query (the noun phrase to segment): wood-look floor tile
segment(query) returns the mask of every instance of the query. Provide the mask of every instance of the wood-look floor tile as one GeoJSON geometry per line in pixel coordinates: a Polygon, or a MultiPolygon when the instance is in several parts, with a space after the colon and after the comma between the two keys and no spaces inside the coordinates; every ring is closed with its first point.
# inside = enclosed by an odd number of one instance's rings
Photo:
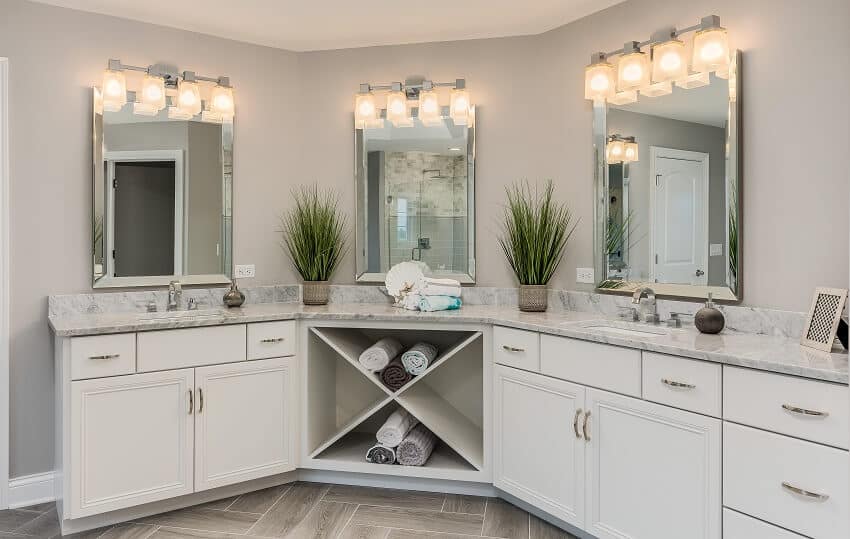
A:
{"type": "Polygon", "coordinates": [[[333,485],[323,499],[327,501],[368,505],[429,510],[437,511],[441,510],[446,494],[401,490],[342,485],[333,485]]]}
{"type": "Polygon", "coordinates": [[[6,510],[0,511],[0,531],[10,532],[31,521],[40,516],[40,513],[32,511],[17,509],[6,510]]]}
{"type": "Polygon", "coordinates": [[[339,537],[339,539],[386,539],[390,530],[387,528],[383,528],[365,525],[354,525],[348,524],[339,537]]]}
{"type": "Polygon", "coordinates": [[[528,539],[529,535],[529,515],[524,511],[502,500],[492,498],[487,500],[483,530],[480,535],[491,537],[511,539],[528,539]]]}
{"type": "Polygon", "coordinates": [[[577,539],[575,536],[552,525],[530,514],[530,539],[577,539]]]}
{"type": "Polygon", "coordinates": [[[21,509],[25,510],[38,512],[43,513],[55,508],[55,502],[44,502],[44,503],[32,505],[21,509]]]}
{"type": "Polygon", "coordinates": [[[239,496],[233,496],[205,503],[194,506],[194,507],[199,509],[201,508],[208,509],[225,510],[237,500],[239,496]]]}
{"type": "Polygon", "coordinates": [[[233,539],[244,538],[244,536],[224,533],[165,527],[160,527],[147,539],[233,539]]]}
{"type": "Polygon", "coordinates": [[[291,486],[287,484],[273,487],[245,494],[240,497],[226,510],[261,514],[266,512],[291,486]]]}
{"type": "MultiPolygon", "coordinates": [[[[249,535],[268,537],[282,537],[295,528],[308,514],[328,490],[328,485],[313,483],[294,483],[290,488],[256,523],[249,531],[249,535]]],[[[235,514],[247,514],[245,513],[231,513],[235,514]]]]}
{"type": "Polygon", "coordinates": [[[477,496],[454,494],[447,494],[442,510],[446,512],[463,513],[483,515],[486,503],[486,498],[477,496]]]}
{"type": "Polygon", "coordinates": [[[296,527],[293,531],[286,535],[286,539],[336,539],[346,526],[358,506],[353,504],[320,501],[296,527]]]}
{"type": "Polygon", "coordinates": [[[13,532],[43,538],[61,537],[60,525],[55,507],[49,511],[40,515],[36,518],[14,530],[13,532]]]}
{"type": "Polygon", "coordinates": [[[386,539],[477,539],[479,536],[460,535],[449,533],[423,532],[411,530],[399,529],[391,529],[386,539]]]}
{"type": "Polygon", "coordinates": [[[105,526],[107,527],[98,528],[81,532],[74,533],[69,535],[62,535],[63,539],[98,539],[102,537],[107,532],[113,528],[113,526],[105,526]]]}
{"type": "Polygon", "coordinates": [[[221,511],[212,509],[200,509],[191,507],[188,508],[140,519],[136,522],[147,524],[153,524],[167,527],[180,528],[212,532],[243,534],[249,530],[259,519],[259,515],[221,511]]]}
{"type": "Polygon", "coordinates": [[[120,524],[101,532],[101,535],[91,536],[100,539],[145,539],[151,536],[157,529],[157,525],[129,523],[131,524],[120,524]]]}
{"type": "Polygon", "coordinates": [[[434,511],[361,505],[355,513],[351,521],[351,525],[367,525],[391,528],[401,528],[419,531],[442,532],[453,532],[468,535],[480,535],[483,518],[481,515],[473,515],[457,513],[445,513],[434,511]]]}

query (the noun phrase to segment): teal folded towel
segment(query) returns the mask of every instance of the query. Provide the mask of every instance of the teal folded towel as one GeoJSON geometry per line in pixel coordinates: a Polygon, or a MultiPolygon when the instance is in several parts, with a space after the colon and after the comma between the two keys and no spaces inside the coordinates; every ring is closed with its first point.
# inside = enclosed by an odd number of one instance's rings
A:
{"type": "Polygon", "coordinates": [[[463,303],[459,297],[443,296],[421,296],[419,307],[420,311],[431,311],[454,310],[459,309],[463,303]]]}

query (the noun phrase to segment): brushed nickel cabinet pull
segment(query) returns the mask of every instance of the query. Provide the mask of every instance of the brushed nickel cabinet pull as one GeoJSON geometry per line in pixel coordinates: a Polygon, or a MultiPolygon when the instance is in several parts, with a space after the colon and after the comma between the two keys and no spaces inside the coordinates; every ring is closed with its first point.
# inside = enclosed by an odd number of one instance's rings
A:
{"type": "Polygon", "coordinates": [[[521,348],[517,348],[506,345],[501,346],[505,351],[512,352],[525,352],[525,350],[521,348]]]}
{"type": "Polygon", "coordinates": [[[282,342],[286,339],[282,337],[277,337],[275,338],[265,338],[260,341],[261,343],[268,344],[273,344],[282,342]]]}
{"type": "Polygon", "coordinates": [[[787,404],[783,404],[782,408],[789,412],[801,415],[817,417],[826,417],[830,414],[828,412],[824,412],[805,409],[787,404]]]}
{"type": "Polygon", "coordinates": [[[589,410],[585,412],[583,425],[582,429],[584,436],[585,440],[589,442],[591,440],[588,428],[591,411],[589,410]]]}
{"type": "Polygon", "coordinates": [[[89,356],[88,359],[93,360],[97,360],[99,361],[116,359],[120,357],[120,354],[107,354],[103,355],[99,355],[89,356]]]}
{"type": "Polygon", "coordinates": [[[204,408],[204,399],[203,392],[202,388],[198,387],[199,397],[199,406],[198,413],[202,413],[204,408]]]}
{"type": "Polygon", "coordinates": [[[792,485],[787,482],[782,482],[781,486],[787,490],[795,494],[805,497],[814,499],[820,501],[825,501],[829,499],[829,495],[822,494],[816,493],[809,491],[803,489],[792,485]]]}
{"type": "Polygon", "coordinates": [[[192,389],[188,390],[189,403],[189,407],[188,414],[192,415],[194,411],[194,394],[192,389]]]}
{"type": "Polygon", "coordinates": [[[579,430],[578,423],[580,417],[582,413],[582,409],[578,408],[575,413],[575,415],[573,425],[575,434],[577,439],[581,439],[581,434],[579,430]]]}
{"type": "Polygon", "coordinates": [[[670,387],[682,389],[695,389],[696,385],[683,382],[674,381],[666,378],[662,378],[661,381],[664,384],[670,387]]]}

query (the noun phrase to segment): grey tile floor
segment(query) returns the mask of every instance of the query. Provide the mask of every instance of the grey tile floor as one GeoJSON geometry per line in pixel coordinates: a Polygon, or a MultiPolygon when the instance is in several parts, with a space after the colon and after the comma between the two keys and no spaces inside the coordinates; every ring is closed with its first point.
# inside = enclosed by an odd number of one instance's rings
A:
{"type": "MultiPolygon", "coordinates": [[[[226,539],[245,537],[301,539],[317,538],[364,539],[417,539],[430,537],[441,539],[472,539],[482,537],[508,539],[576,539],[572,536],[506,502],[493,498],[299,482],[249,493],[72,536],[81,539],[226,539]]],[[[0,511],[0,538],[29,537],[49,538],[60,537],[55,504],[49,503],[22,509],[0,511]]]]}

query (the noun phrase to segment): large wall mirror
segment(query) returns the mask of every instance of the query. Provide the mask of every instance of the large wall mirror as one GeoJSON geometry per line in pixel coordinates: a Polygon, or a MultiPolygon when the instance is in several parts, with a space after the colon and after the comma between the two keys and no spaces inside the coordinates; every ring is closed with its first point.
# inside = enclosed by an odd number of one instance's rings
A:
{"type": "Polygon", "coordinates": [[[599,290],[630,293],[639,287],[650,286],[658,295],[703,299],[710,291],[715,299],[733,301],[741,300],[741,147],[740,52],[734,52],[727,80],[711,72],[706,85],[687,89],[674,85],[672,93],[656,97],[640,96],[636,102],[619,105],[610,103],[594,105],[594,146],[597,157],[596,178],[596,270],[599,290]]]}
{"type": "Polygon", "coordinates": [[[474,119],[470,118],[469,125],[456,125],[448,116],[436,125],[425,125],[414,117],[410,126],[398,127],[387,121],[376,127],[355,130],[356,226],[356,269],[358,282],[383,282],[388,269],[399,262],[411,260],[422,261],[427,275],[452,277],[464,283],[475,283],[475,224],[474,214],[475,136],[474,119]]]}
{"type": "Polygon", "coordinates": [[[93,288],[164,285],[175,279],[187,284],[220,284],[229,282],[232,256],[232,219],[233,123],[170,118],[166,108],[154,116],[134,115],[132,100],[116,112],[102,110],[99,90],[95,87],[93,126],[93,215],[92,224],[93,288]]]}

